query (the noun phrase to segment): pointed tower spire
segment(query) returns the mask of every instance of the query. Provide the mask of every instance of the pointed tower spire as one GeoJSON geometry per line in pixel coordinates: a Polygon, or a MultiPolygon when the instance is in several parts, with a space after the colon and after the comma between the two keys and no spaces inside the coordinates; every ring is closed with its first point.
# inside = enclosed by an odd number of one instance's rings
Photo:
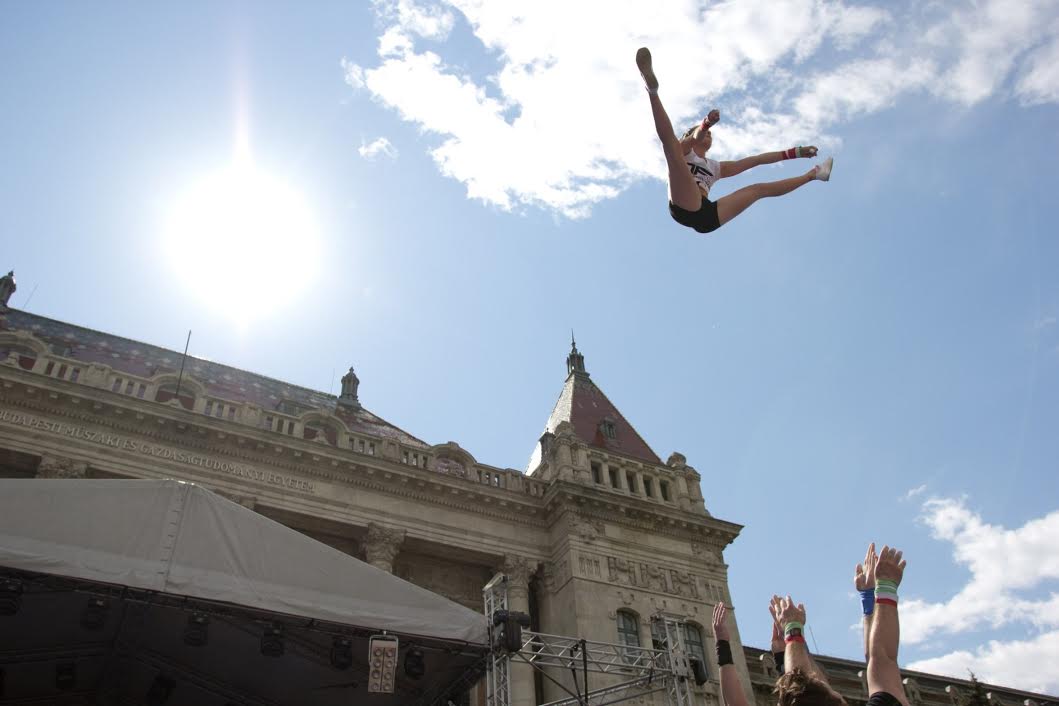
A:
{"type": "Polygon", "coordinates": [[[568,377],[571,375],[576,375],[585,379],[589,378],[589,373],[585,370],[584,357],[577,349],[573,329],[571,329],[571,351],[567,358],[567,363],[568,377]]]}

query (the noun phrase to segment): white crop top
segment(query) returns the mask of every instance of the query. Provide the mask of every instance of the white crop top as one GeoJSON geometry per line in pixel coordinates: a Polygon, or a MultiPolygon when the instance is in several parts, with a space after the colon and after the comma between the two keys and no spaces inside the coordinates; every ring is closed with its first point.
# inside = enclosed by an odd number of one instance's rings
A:
{"type": "Polygon", "coordinates": [[[710,189],[720,176],[720,163],[708,157],[704,158],[698,156],[692,149],[684,157],[691,173],[696,182],[704,189],[708,196],[710,189]]]}

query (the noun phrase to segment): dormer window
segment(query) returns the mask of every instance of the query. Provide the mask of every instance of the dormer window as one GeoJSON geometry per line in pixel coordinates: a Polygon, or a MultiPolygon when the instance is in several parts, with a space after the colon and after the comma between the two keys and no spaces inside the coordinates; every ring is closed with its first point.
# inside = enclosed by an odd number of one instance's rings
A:
{"type": "Polygon", "coordinates": [[[613,420],[605,417],[600,423],[599,429],[604,438],[611,439],[616,439],[616,426],[613,420]]]}

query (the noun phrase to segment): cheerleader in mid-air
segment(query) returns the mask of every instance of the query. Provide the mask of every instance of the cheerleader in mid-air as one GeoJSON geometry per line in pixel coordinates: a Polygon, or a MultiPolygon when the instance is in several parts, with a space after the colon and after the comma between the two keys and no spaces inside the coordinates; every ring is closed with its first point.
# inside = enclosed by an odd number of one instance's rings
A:
{"type": "Polygon", "coordinates": [[[658,95],[659,82],[653,71],[650,51],[645,47],[637,51],[636,62],[644,80],[650,100],[656,130],[662,144],[669,171],[669,210],[674,220],[701,233],[712,232],[733,219],[759,199],[784,195],[814,180],[829,181],[834,159],[830,157],[800,176],[773,182],[753,184],[711,202],[709,196],[710,188],[719,179],[736,175],[752,167],[798,157],[814,158],[818,152],[815,146],[794,147],[784,151],[770,152],[733,161],[719,162],[705,156],[712,144],[711,127],[720,120],[720,112],[714,108],[700,124],[691,128],[678,139],[658,95]]]}

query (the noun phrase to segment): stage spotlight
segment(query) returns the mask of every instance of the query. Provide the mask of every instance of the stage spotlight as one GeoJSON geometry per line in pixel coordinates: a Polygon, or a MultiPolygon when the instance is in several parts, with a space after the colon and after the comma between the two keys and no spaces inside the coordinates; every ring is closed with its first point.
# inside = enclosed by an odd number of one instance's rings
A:
{"type": "Polygon", "coordinates": [[[416,646],[412,646],[406,653],[404,660],[404,669],[405,675],[414,680],[417,680],[423,677],[425,673],[424,653],[416,646]]]}
{"type": "Polygon", "coordinates": [[[699,686],[706,684],[709,679],[705,666],[702,661],[696,658],[691,658],[689,662],[695,682],[699,686]]]}
{"type": "Polygon", "coordinates": [[[369,674],[368,693],[393,693],[395,680],[397,656],[399,646],[397,637],[386,635],[377,635],[371,637],[369,641],[369,674]]]}
{"type": "Polygon", "coordinates": [[[166,676],[159,674],[154,679],[146,694],[144,699],[146,706],[163,706],[168,700],[176,686],[176,682],[172,679],[166,676]]]}
{"type": "Polygon", "coordinates": [[[0,581],[0,616],[8,616],[16,614],[20,608],[23,589],[22,581],[17,579],[4,579],[0,581]]]}
{"type": "Polygon", "coordinates": [[[284,653],[284,638],[283,629],[281,625],[274,623],[270,623],[265,626],[261,640],[260,649],[262,655],[272,657],[281,657],[284,653]]]}
{"type": "Polygon", "coordinates": [[[352,666],[353,661],[352,650],[352,643],[350,639],[341,636],[334,637],[330,655],[330,664],[336,669],[342,670],[347,669],[352,666]]]}
{"type": "Polygon", "coordinates": [[[76,665],[72,662],[63,662],[56,664],[55,685],[58,690],[63,691],[67,691],[73,688],[76,684],[76,665]]]}
{"type": "Polygon", "coordinates": [[[187,625],[184,632],[183,639],[184,643],[189,646],[198,647],[205,646],[208,642],[208,634],[209,618],[206,614],[197,612],[189,614],[187,625]]]}
{"type": "Polygon", "coordinates": [[[89,599],[82,615],[81,622],[82,627],[88,630],[98,630],[102,629],[106,622],[108,607],[108,602],[105,598],[93,597],[89,599]]]}

